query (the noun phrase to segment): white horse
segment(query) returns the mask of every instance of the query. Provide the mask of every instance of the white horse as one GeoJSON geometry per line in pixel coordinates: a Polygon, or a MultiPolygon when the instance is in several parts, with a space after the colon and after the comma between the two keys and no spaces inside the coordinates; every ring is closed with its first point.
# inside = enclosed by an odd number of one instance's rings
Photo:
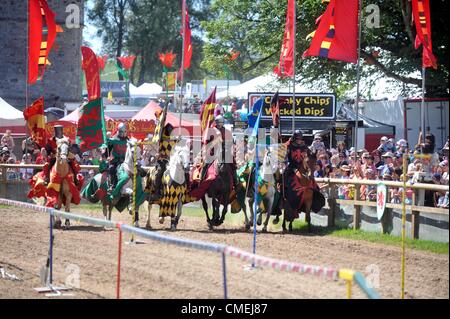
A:
{"type": "MultiPolygon", "coordinates": [[[[261,225],[262,221],[262,215],[264,210],[266,214],[266,217],[262,231],[267,233],[267,226],[272,212],[276,190],[276,181],[274,175],[278,169],[276,160],[273,153],[268,149],[264,157],[263,162],[261,166],[259,171],[259,175],[262,179],[262,183],[258,187],[258,193],[261,198],[261,203],[257,203],[259,204],[257,208],[259,214],[257,222],[257,225],[261,225]],[[262,209],[258,209],[259,207],[262,209]]],[[[253,226],[254,212],[254,207],[253,207],[255,199],[254,196],[254,178],[253,178],[250,195],[248,199],[250,211],[251,212],[250,225],[253,226]]]]}
{"type": "Polygon", "coordinates": [[[163,188],[162,194],[162,198],[156,202],[152,201],[148,201],[148,217],[146,227],[147,228],[151,229],[150,215],[153,204],[159,204],[160,207],[159,220],[160,225],[164,223],[165,217],[170,216],[171,218],[171,230],[176,230],[177,225],[182,212],[182,205],[186,202],[187,186],[186,173],[190,166],[189,159],[190,152],[189,147],[177,145],[172,152],[167,168],[162,177],[162,182],[161,184],[163,188]]]}

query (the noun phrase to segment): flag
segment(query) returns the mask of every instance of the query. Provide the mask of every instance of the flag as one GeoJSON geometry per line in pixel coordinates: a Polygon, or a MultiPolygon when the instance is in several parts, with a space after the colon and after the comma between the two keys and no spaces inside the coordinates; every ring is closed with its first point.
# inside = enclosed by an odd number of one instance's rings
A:
{"type": "Polygon", "coordinates": [[[125,57],[120,57],[116,58],[120,61],[121,65],[121,68],[125,70],[127,70],[131,69],[133,65],[136,58],[136,56],[129,56],[125,57]]]}
{"type": "Polygon", "coordinates": [[[82,46],[81,48],[83,59],[82,63],[82,67],[85,73],[87,90],[88,92],[88,100],[93,101],[101,98],[101,93],[99,68],[97,56],[95,54],[90,48],[82,46]]]}
{"type": "MultiPolygon", "coordinates": [[[[185,15],[184,24],[182,27],[184,30],[184,39],[183,37],[184,45],[184,69],[188,69],[190,67],[193,50],[191,39],[191,31],[188,10],[188,8],[185,0],[183,0],[183,8],[185,15]]],[[[181,67],[180,69],[180,79],[182,82],[183,78],[183,73],[185,72],[181,72],[181,67]]],[[[182,33],[183,35],[183,30],[182,33]]]]}
{"type": "Polygon", "coordinates": [[[293,77],[294,73],[294,68],[295,64],[294,59],[295,29],[295,11],[296,9],[295,0],[288,0],[288,4],[286,20],[284,36],[282,45],[280,58],[278,66],[274,68],[274,73],[281,77],[293,77]]]}
{"type": "Polygon", "coordinates": [[[358,0],[348,0],[344,1],[330,0],[327,8],[325,12],[318,20],[319,25],[316,31],[310,34],[312,41],[310,46],[303,54],[303,58],[310,56],[318,56],[330,59],[354,63],[357,63],[358,33],[358,0]]]}
{"type": "Polygon", "coordinates": [[[76,141],[80,148],[82,152],[89,150],[98,148],[106,142],[106,134],[103,110],[102,97],[85,104],[81,107],[77,126],[77,130],[76,141]]]}
{"type": "Polygon", "coordinates": [[[165,68],[169,69],[172,68],[174,60],[175,60],[176,56],[171,50],[170,52],[166,53],[159,53],[159,59],[165,68]]]}
{"type": "Polygon", "coordinates": [[[108,55],[103,55],[105,56],[100,57],[102,56],[97,56],[98,64],[101,72],[102,71],[104,70],[108,59],[108,55]]]}
{"type": "Polygon", "coordinates": [[[200,119],[202,136],[207,129],[211,127],[211,126],[214,121],[214,112],[216,104],[216,91],[217,87],[215,87],[211,94],[203,104],[200,111],[200,119]]]}
{"type": "Polygon", "coordinates": [[[415,41],[415,48],[418,49],[422,43],[423,46],[422,65],[425,68],[432,67],[437,70],[437,61],[432,51],[431,26],[430,11],[429,4],[429,0],[412,0],[413,15],[414,19],[417,33],[415,41]]]}
{"type": "Polygon", "coordinates": [[[252,136],[256,136],[259,126],[260,119],[262,111],[263,101],[264,103],[264,97],[261,97],[261,98],[257,100],[253,106],[252,112],[248,115],[248,127],[252,129],[253,129],[253,131],[252,136]]]}
{"type": "Polygon", "coordinates": [[[56,36],[56,31],[55,14],[49,7],[46,0],[29,0],[29,8],[28,37],[29,41],[28,52],[28,83],[33,84],[44,75],[46,65],[49,64],[48,57],[54,43],[56,36]]]}
{"type": "Polygon", "coordinates": [[[27,125],[29,129],[32,139],[41,147],[45,147],[46,143],[45,117],[44,114],[44,98],[42,97],[37,100],[31,105],[25,108],[23,112],[24,119],[27,121],[27,125]]]}
{"type": "Polygon", "coordinates": [[[271,110],[273,125],[276,128],[280,127],[279,126],[279,93],[277,90],[277,92],[272,98],[270,104],[271,102],[271,110]]]}

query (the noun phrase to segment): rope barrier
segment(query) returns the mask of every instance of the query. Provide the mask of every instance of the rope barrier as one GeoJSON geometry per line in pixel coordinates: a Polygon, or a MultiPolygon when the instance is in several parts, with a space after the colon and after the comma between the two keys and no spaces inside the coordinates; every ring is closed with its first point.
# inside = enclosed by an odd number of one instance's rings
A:
{"type": "MultiPolygon", "coordinates": [[[[372,289],[368,287],[362,274],[348,270],[339,270],[335,268],[318,266],[285,261],[253,254],[231,246],[206,242],[195,240],[172,237],[145,230],[120,223],[104,220],[58,211],[54,209],[17,201],[0,198],[0,204],[24,208],[36,211],[48,213],[50,216],[61,217],[72,220],[76,220],[92,225],[119,229],[119,235],[118,266],[116,294],[118,299],[120,296],[120,274],[121,252],[122,233],[125,232],[152,240],[158,241],[169,244],[206,251],[210,251],[222,254],[222,265],[223,271],[226,272],[225,257],[227,255],[259,266],[266,267],[281,271],[292,272],[303,274],[307,274],[322,278],[334,280],[343,279],[349,282],[355,282],[369,298],[379,298],[378,294],[372,289]]],[[[225,272],[223,278],[224,286],[224,297],[228,299],[227,292],[227,279],[225,272]]]]}

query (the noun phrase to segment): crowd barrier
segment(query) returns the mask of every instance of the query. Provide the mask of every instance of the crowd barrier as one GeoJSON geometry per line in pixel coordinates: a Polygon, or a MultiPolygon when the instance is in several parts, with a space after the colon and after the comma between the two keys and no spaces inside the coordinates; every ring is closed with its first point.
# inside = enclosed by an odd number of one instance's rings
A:
{"type": "Polygon", "coordinates": [[[334,280],[342,279],[346,281],[347,287],[347,298],[351,298],[352,294],[352,287],[354,283],[371,299],[378,299],[379,295],[376,291],[368,286],[364,277],[361,273],[346,269],[340,269],[289,262],[252,254],[231,246],[200,241],[173,237],[164,235],[123,224],[60,211],[52,208],[45,207],[23,202],[0,198],[0,204],[28,209],[49,214],[50,218],[50,246],[49,250],[50,266],[50,285],[52,284],[53,244],[53,217],[59,217],[96,226],[112,228],[116,228],[119,232],[117,272],[116,298],[120,299],[120,284],[121,262],[122,240],[122,233],[127,233],[152,240],[174,245],[218,253],[222,255],[223,286],[224,294],[224,299],[228,299],[227,283],[226,256],[237,258],[244,261],[251,261],[252,263],[262,267],[268,267],[276,270],[311,275],[322,278],[326,278],[334,280]]]}

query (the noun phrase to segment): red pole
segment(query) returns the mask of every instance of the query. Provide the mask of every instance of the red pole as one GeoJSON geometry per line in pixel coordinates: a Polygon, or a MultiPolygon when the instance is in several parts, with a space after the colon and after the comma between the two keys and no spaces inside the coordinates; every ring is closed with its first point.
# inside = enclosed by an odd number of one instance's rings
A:
{"type": "Polygon", "coordinates": [[[120,282],[121,268],[121,264],[122,246],[122,237],[121,224],[118,224],[117,227],[119,229],[119,233],[118,252],[118,261],[117,278],[116,297],[116,299],[120,299],[120,282]]]}

